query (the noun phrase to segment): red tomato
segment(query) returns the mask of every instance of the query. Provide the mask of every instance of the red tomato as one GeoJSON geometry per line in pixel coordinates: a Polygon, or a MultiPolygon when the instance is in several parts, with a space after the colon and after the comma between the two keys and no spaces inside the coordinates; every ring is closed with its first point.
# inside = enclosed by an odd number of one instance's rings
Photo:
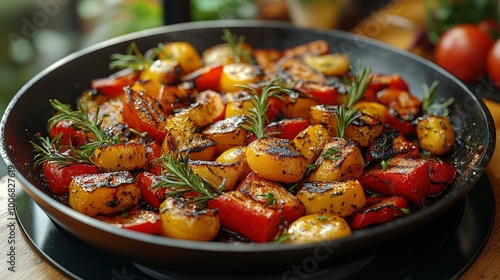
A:
{"type": "Polygon", "coordinates": [[[84,144],[85,144],[86,140],[86,135],[84,132],[75,130],[72,126],[71,122],[67,120],[61,120],[49,131],[49,135],[52,139],[61,134],[60,143],[64,146],[70,146],[70,142],[73,147],[79,147],[84,144]]]}
{"type": "Polygon", "coordinates": [[[158,209],[165,198],[164,197],[166,192],[166,188],[161,188],[154,190],[150,189],[154,184],[158,182],[155,175],[151,173],[146,172],[142,172],[137,176],[137,180],[142,199],[151,206],[158,209]]]}
{"type": "Polygon", "coordinates": [[[480,30],[477,26],[470,24],[460,24],[451,28],[440,37],[435,49],[435,62],[453,74],[464,82],[474,82],[481,76],[487,73],[486,64],[486,59],[488,51],[494,42],[493,38],[488,34],[480,30]]]}
{"type": "Polygon", "coordinates": [[[487,57],[487,68],[492,82],[496,87],[500,89],[500,39],[498,39],[490,50],[487,57]]]}
{"type": "Polygon", "coordinates": [[[104,78],[95,79],[91,81],[91,87],[102,93],[106,95],[110,98],[116,98],[124,93],[124,88],[132,85],[137,81],[139,77],[139,73],[128,69],[124,69],[108,77],[104,78]]]}
{"type": "Polygon", "coordinates": [[[120,228],[122,228],[148,234],[160,234],[162,229],[161,225],[161,221],[160,214],[158,213],[145,210],[133,210],[125,214],[107,218],[100,219],[105,222],[109,223],[120,228]]]}
{"type": "Polygon", "coordinates": [[[55,163],[45,162],[43,166],[43,173],[48,185],[51,192],[56,195],[63,195],[68,193],[68,188],[74,176],[78,175],[89,174],[96,174],[100,172],[97,167],[93,165],[81,164],[77,164],[66,166],[61,166],[55,163]]]}

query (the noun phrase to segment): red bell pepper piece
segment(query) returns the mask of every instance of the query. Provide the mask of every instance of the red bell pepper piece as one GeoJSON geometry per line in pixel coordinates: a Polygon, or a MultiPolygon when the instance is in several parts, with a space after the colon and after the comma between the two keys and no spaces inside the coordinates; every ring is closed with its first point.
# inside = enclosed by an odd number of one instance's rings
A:
{"type": "Polygon", "coordinates": [[[241,182],[237,189],[239,191],[245,194],[266,207],[277,210],[281,216],[283,221],[289,224],[305,214],[305,208],[298,198],[278,183],[261,178],[254,172],[248,174],[246,178],[241,182]]]}
{"type": "Polygon", "coordinates": [[[85,144],[87,136],[83,131],[77,130],[73,127],[71,122],[67,120],[62,120],[58,122],[50,129],[49,134],[50,138],[53,139],[61,133],[60,144],[63,146],[70,146],[70,143],[73,147],[77,148],[85,144]]]}
{"type": "Polygon", "coordinates": [[[352,214],[346,218],[350,226],[354,229],[360,229],[371,225],[384,223],[395,219],[398,217],[406,215],[406,210],[408,206],[407,200],[401,196],[393,196],[389,197],[371,197],[367,198],[365,206],[352,214]]]}
{"type": "Polygon", "coordinates": [[[336,87],[329,85],[316,83],[314,82],[308,82],[300,81],[295,85],[295,89],[300,92],[304,93],[312,97],[317,100],[320,104],[337,105],[339,104],[339,95],[338,90],[336,87]]]}
{"type": "Polygon", "coordinates": [[[161,222],[160,214],[155,212],[144,210],[133,210],[123,215],[101,218],[101,220],[117,227],[135,231],[148,234],[154,234],[159,235],[162,229],[161,222]]]}
{"type": "Polygon", "coordinates": [[[451,165],[445,162],[438,160],[428,160],[429,167],[430,183],[428,191],[428,196],[436,196],[440,195],[443,190],[452,183],[455,178],[457,172],[455,168],[451,165]]]}
{"type": "Polygon", "coordinates": [[[160,188],[152,190],[151,188],[154,184],[158,182],[158,181],[155,175],[148,172],[140,172],[137,177],[137,182],[141,195],[142,199],[148,204],[155,208],[159,208],[161,204],[165,198],[166,188],[160,188]]]}
{"type": "Polygon", "coordinates": [[[108,77],[95,79],[91,81],[91,87],[99,92],[104,94],[110,98],[116,98],[124,94],[124,88],[132,85],[138,80],[139,76],[139,72],[133,71],[129,69],[125,69],[111,75],[108,77]]]}
{"type": "Polygon", "coordinates": [[[390,87],[378,93],[378,101],[382,104],[388,107],[387,124],[391,127],[398,129],[406,135],[415,134],[416,130],[416,125],[414,122],[419,115],[422,102],[421,100],[411,94],[407,91],[390,87]]]}
{"type": "Polygon", "coordinates": [[[98,169],[95,165],[81,164],[75,164],[66,166],[62,166],[56,163],[46,162],[43,165],[43,173],[50,190],[54,195],[63,195],[68,193],[68,189],[71,182],[74,176],[78,175],[89,174],[95,174],[100,173],[98,169]]]}
{"type": "Polygon", "coordinates": [[[209,90],[213,90],[219,92],[220,90],[220,79],[223,69],[223,65],[216,64],[218,65],[212,65],[206,66],[188,74],[182,77],[182,81],[193,81],[197,90],[200,91],[209,90]]]}
{"type": "Polygon", "coordinates": [[[381,164],[375,165],[363,173],[359,180],[364,189],[376,193],[391,196],[403,196],[407,199],[420,207],[424,205],[425,200],[430,183],[429,168],[428,160],[401,158],[393,158],[389,160],[388,168],[383,168],[381,164]]]}
{"type": "Polygon", "coordinates": [[[208,205],[209,209],[218,209],[218,214],[223,227],[231,231],[241,234],[253,242],[269,242],[274,238],[278,231],[280,223],[280,216],[277,211],[266,207],[239,191],[229,191],[213,199],[209,200],[208,205]]]}
{"type": "MultiPolygon", "coordinates": [[[[277,122],[273,122],[266,126],[264,130],[264,134],[270,135],[277,138],[292,140],[303,130],[308,127],[310,123],[309,120],[304,119],[300,118],[296,118],[292,119],[284,119],[277,122]]],[[[255,135],[251,134],[248,138],[249,143],[255,140],[255,135]]]]}
{"type": "Polygon", "coordinates": [[[141,93],[134,92],[130,90],[126,92],[126,97],[123,101],[123,119],[130,127],[140,132],[147,132],[147,136],[161,143],[162,143],[165,138],[167,133],[163,128],[164,124],[166,121],[167,117],[158,101],[151,97],[141,93]]]}

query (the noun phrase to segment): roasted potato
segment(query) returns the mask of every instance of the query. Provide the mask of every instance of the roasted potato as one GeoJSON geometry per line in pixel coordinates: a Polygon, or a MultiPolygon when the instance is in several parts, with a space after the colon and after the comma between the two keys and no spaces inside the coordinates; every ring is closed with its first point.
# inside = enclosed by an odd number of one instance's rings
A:
{"type": "Polygon", "coordinates": [[[140,194],[139,188],[136,184],[131,174],[126,171],[115,172],[94,174],[88,174],[75,176],[69,187],[69,203],[70,207],[79,212],[93,217],[103,215],[116,215],[132,209],[138,206],[140,194]]]}
{"type": "Polygon", "coordinates": [[[276,138],[258,138],[247,146],[246,153],[247,161],[252,171],[256,172],[263,178],[280,182],[291,183],[296,182],[302,179],[306,171],[307,159],[300,153],[291,140],[276,138]]]}
{"type": "Polygon", "coordinates": [[[331,240],[349,236],[353,233],[344,218],[332,215],[324,214],[310,214],[302,217],[293,222],[287,230],[287,238],[285,242],[290,243],[311,243],[331,240]]]}
{"type": "Polygon", "coordinates": [[[209,241],[215,238],[220,228],[220,221],[216,211],[207,208],[201,209],[197,209],[195,206],[186,204],[174,198],[167,198],[161,205],[159,210],[162,222],[162,235],[173,238],[200,241],[209,241]]]}
{"type": "Polygon", "coordinates": [[[223,189],[224,191],[235,190],[237,183],[244,174],[245,170],[241,166],[234,163],[223,163],[212,161],[206,161],[196,160],[194,161],[190,161],[188,165],[195,174],[211,183],[215,187],[224,186],[223,189]]]}
{"type": "Polygon", "coordinates": [[[366,199],[363,188],[357,180],[351,179],[352,180],[325,182],[304,182],[300,184],[300,188],[296,196],[303,204],[306,210],[306,214],[323,213],[344,217],[348,216],[365,205],[366,199]]]}
{"type": "Polygon", "coordinates": [[[242,176],[238,179],[240,180],[246,177],[251,171],[247,161],[246,154],[246,146],[238,146],[229,149],[224,152],[217,157],[215,161],[220,163],[229,164],[236,164],[242,170],[238,173],[242,176]]]}
{"type": "Polygon", "coordinates": [[[324,144],[329,140],[331,136],[328,130],[324,126],[320,124],[316,124],[308,127],[298,134],[293,140],[294,144],[303,156],[307,159],[307,163],[310,164],[316,160],[323,149],[324,144]]]}
{"type": "Polygon", "coordinates": [[[217,153],[220,154],[232,147],[241,146],[246,145],[248,134],[247,130],[243,129],[241,125],[245,124],[247,119],[245,115],[241,115],[228,118],[214,123],[210,125],[203,129],[202,134],[215,141],[216,145],[217,153]]]}
{"type": "Polygon", "coordinates": [[[310,66],[317,71],[323,74],[330,76],[342,76],[346,75],[349,71],[350,67],[350,63],[349,59],[346,54],[340,53],[330,53],[332,54],[318,55],[312,56],[314,55],[304,57],[304,61],[310,66]]]}
{"type": "Polygon", "coordinates": [[[355,179],[362,175],[365,165],[365,161],[360,150],[355,143],[341,138],[333,137],[325,144],[322,152],[316,161],[315,166],[308,178],[305,180],[310,181],[334,181],[350,179],[355,179]]]}
{"type": "Polygon", "coordinates": [[[417,126],[417,137],[421,148],[429,152],[433,155],[439,156],[444,154],[451,150],[454,144],[455,140],[455,134],[452,123],[448,117],[428,116],[419,119],[417,126]]]}
{"type": "Polygon", "coordinates": [[[97,148],[94,153],[93,158],[94,163],[100,170],[105,172],[116,171],[126,171],[130,170],[141,169],[145,167],[147,162],[146,155],[146,150],[144,144],[137,142],[129,142],[122,144],[112,144],[97,148]]]}

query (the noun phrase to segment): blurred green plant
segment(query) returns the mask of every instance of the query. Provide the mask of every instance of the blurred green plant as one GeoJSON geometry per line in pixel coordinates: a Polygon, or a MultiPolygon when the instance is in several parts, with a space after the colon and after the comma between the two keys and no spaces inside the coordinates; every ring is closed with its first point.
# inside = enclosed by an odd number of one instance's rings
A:
{"type": "Polygon", "coordinates": [[[500,7],[499,0],[426,0],[425,4],[426,10],[426,19],[425,17],[429,40],[435,44],[438,40],[440,35],[453,26],[460,23],[470,23],[475,24],[481,21],[481,20],[490,18],[500,20],[500,7]]]}

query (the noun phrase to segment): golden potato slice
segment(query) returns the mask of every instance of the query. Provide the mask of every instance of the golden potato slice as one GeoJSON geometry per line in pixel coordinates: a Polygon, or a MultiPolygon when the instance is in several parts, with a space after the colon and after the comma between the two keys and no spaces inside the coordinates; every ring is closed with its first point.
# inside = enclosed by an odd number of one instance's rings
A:
{"type": "Polygon", "coordinates": [[[217,153],[219,154],[223,152],[232,147],[246,145],[248,133],[246,130],[241,127],[246,121],[246,117],[243,115],[223,119],[208,126],[202,131],[202,134],[208,137],[216,142],[217,153]]]}
{"type": "Polygon", "coordinates": [[[330,214],[342,217],[346,217],[362,207],[366,204],[366,199],[363,188],[358,181],[353,179],[351,180],[328,182],[304,182],[297,193],[297,198],[302,202],[306,209],[306,214],[323,213],[330,214]]]}
{"type": "Polygon", "coordinates": [[[146,150],[144,144],[137,142],[128,142],[123,144],[116,144],[99,147],[95,150],[93,158],[94,163],[100,170],[105,172],[118,171],[127,171],[144,168],[146,164],[146,150]]]}
{"type": "Polygon", "coordinates": [[[453,147],[455,140],[455,133],[453,127],[449,118],[447,117],[430,116],[426,116],[418,121],[417,128],[417,136],[421,148],[431,153],[431,154],[439,156],[444,154],[449,151],[453,147]]]}
{"type": "Polygon", "coordinates": [[[302,217],[294,221],[287,230],[287,240],[284,242],[291,243],[311,243],[331,240],[349,236],[353,233],[344,218],[336,216],[324,214],[310,214],[302,217]]]}
{"type": "Polygon", "coordinates": [[[69,187],[69,203],[70,207],[79,212],[89,216],[110,215],[119,214],[132,209],[138,206],[140,194],[139,188],[135,183],[134,179],[128,171],[80,175],[74,177],[69,187]]]}
{"type": "Polygon", "coordinates": [[[215,187],[220,187],[224,182],[224,186],[223,190],[227,191],[235,189],[237,184],[239,180],[243,175],[244,170],[240,166],[235,163],[223,163],[212,161],[206,161],[197,160],[193,161],[190,161],[188,165],[192,169],[195,174],[211,183],[215,187]]]}
{"type": "Polygon", "coordinates": [[[306,171],[307,165],[307,160],[299,151],[291,140],[275,138],[258,138],[247,146],[246,153],[247,161],[252,171],[257,172],[259,176],[265,179],[281,182],[290,183],[296,182],[302,179],[306,171]]]}
{"type": "Polygon", "coordinates": [[[320,124],[316,124],[308,127],[299,133],[293,140],[295,145],[302,155],[307,158],[307,163],[310,164],[316,160],[323,149],[324,144],[329,140],[331,136],[328,130],[324,126],[320,124]]]}
{"type": "Polygon", "coordinates": [[[209,241],[215,238],[220,228],[220,221],[216,211],[209,209],[198,209],[193,206],[187,205],[174,198],[167,198],[161,205],[159,210],[162,222],[162,235],[173,238],[190,240],[205,241],[209,241]]]}
{"type": "Polygon", "coordinates": [[[315,162],[315,167],[307,179],[307,181],[333,181],[351,179],[355,179],[362,175],[365,165],[365,161],[361,152],[354,142],[346,140],[341,138],[333,137],[324,146],[324,148],[321,154],[315,162]]]}

